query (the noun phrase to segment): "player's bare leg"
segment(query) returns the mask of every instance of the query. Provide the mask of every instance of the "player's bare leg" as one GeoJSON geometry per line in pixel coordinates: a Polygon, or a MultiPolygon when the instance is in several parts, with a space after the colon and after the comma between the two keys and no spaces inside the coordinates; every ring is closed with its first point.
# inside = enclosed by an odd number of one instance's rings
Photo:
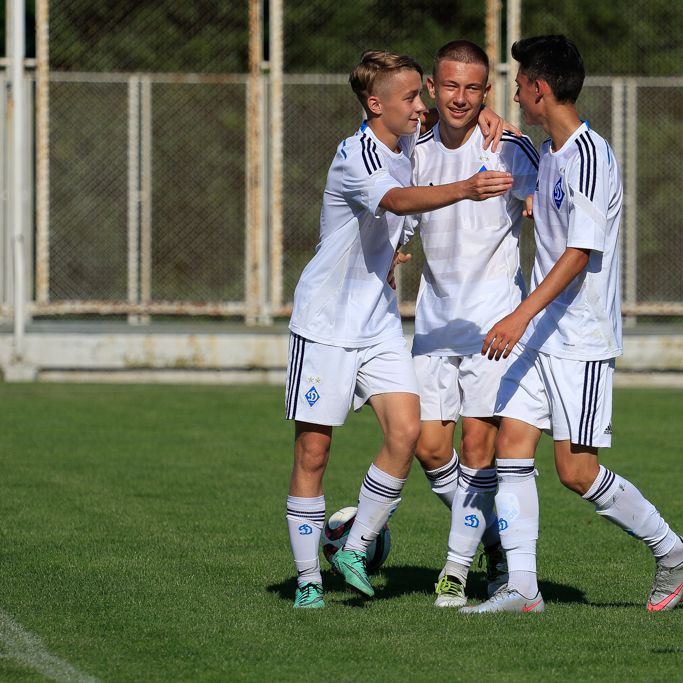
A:
{"type": "Polygon", "coordinates": [[[595,505],[596,512],[646,544],[654,555],[657,565],[656,574],[647,605],[648,611],[660,611],[672,609],[683,598],[683,543],[678,535],[672,531],[653,504],[648,501],[632,483],[599,464],[597,449],[572,444],[568,441],[557,441],[555,445],[555,462],[559,477],[564,485],[595,505]]]}
{"type": "Polygon", "coordinates": [[[453,446],[453,441],[456,423],[451,420],[424,420],[421,424],[421,431],[417,444],[415,454],[423,469],[430,483],[432,490],[450,510],[457,486],[459,467],[459,457],[453,446]]]}
{"type": "Polygon", "coordinates": [[[494,445],[498,421],[492,418],[463,417],[460,447],[461,457],[459,478],[452,504],[452,515],[446,564],[440,575],[437,590],[436,606],[460,607],[466,603],[464,588],[470,568],[480,542],[489,526],[487,560],[489,565],[490,595],[508,579],[497,528],[497,521],[494,511],[494,498],[497,486],[496,473],[493,464],[494,445]]]}
{"type": "Polygon", "coordinates": [[[538,612],[544,610],[544,602],[538,590],[536,571],[536,543],[538,536],[539,518],[538,499],[535,480],[534,456],[541,433],[539,429],[525,422],[510,418],[502,418],[495,445],[498,488],[495,500],[499,521],[501,543],[506,553],[509,572],[508,584],[495,593],[488,601],[476,606],[463,608],[463,613],[478,613],[503,611],[526,612],[538,612]]]}
{"type": "Polygon", "coordinates": [[[384,434],[384,440],[381,449],[367,473],[360,490],[357,514],[344,547],[334,555],[333,566],[342,574],[349,585],[366,596],[374,596],[374,591],[367,577],[365,554],[368,546],[376,537],[399,503],[401,491],[409,472],[420,430],[419,399],[416,394],[398,392],[374,395],[369,400],[384,434]]]}

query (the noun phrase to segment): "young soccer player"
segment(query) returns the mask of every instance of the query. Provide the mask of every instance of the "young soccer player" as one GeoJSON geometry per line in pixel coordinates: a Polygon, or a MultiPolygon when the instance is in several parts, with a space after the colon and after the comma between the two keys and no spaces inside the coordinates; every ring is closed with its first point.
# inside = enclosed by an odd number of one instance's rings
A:
{"type": "Polygon", "coordinates": [[[383,444],[360,488],[357,515],[346,544],[334,557],[334,566],[351,587],[370,597],[374,592],[366,573],[365,552],[397,505],[411,463],[420,426],[417,386],[411,358],[403,335],[395,293],[386,278],[404,231],[404,215],[437,209],[463,199],[481,200],[503,194],[513,184],[509,173],[494,171],[476,174],[467,180],[433,187],[410,187],[412,146],[421,115],[426,109],[421,99],[422,69],[412,58],[381,51],[367,51],[350,76],[350,83],[368,116],[358,132],[340,143],[328,174],[321,215],[320,241],[315,255],[303,271],[294,295],[286,392],[286,417],[295,421],[294,463],[287,502],[287,522],[298,578],[294,607],[315,608],[324,606],[318,547],[326,513],[322,482],[330,451],[333,426],[342,425],[352,404],[357,409],[369,401],[384,434],[383,444]]]}
{"type": "Polygon", "coordinates": [[[534,191],[539,156],[530,139],[504,133],[496,153],[484,149],[484,137],[476,119],[489,91],[487,54],[478,46],[464,39],[446,43],[436,54],[427,86],[440,115],[435,126],[417,141],[412,182],[419,187],[465,179],[478,171],[499,170],[512,173],[514,186],[504,195],[477,204],[466,200],[419,216],[419,225],[425,260],[416,309],[413,354],[419,389],[422,427],[415,452],[434,491],[452,511],[447,560],[436,587],[436,607],[460,607],[466,603],[465,586],[468,572],[482,537],[486,551],[490,595],[507,579],[493,506],[497,486],[493,449],[498,422],[494,415],[496,394],[507,363],[491,363],[479,353],[489,327],[519,304],[526,291],[519,261],[519,238],[525,199],[534,191]],[[462,416],[461,460],[452,445],[457,417],[462,416]]]}
{"type": "Polygon", "coordinates": [[[527,124],[541,125],[550,137],[542,146],[538,183],[533,202],[536,248],[531,294],[509,315],[494,325],[487,335],[481,352],[496,360],[510,355],[512,361],[500,385],[496,413],[503,416],[496,443],[499,488],[496,498],[502,544],[507,554],[510,581],[486,602],[460,610],[467,613],[544,611],[544,604],[536,579],[536,544],[539,524],[534,462],[535,452],[542,430],[553,435],[556,468],[562,483],[595,506],[596,512],[646,544],[656,558],[656,574],[647,605],[649,611],[672,610],[683,594],[683,542],[633,484],[598,463],[598,448],[611,446],[612,380],[615,358],[622,353],[618,234],[623,192],[618,165],[610,145],[578,118],[575,103],[584,81],[584,67],[576,46],[564,36],[541,36],[516,42],[511,54],[519,63],[516,98],[527,124]]]}

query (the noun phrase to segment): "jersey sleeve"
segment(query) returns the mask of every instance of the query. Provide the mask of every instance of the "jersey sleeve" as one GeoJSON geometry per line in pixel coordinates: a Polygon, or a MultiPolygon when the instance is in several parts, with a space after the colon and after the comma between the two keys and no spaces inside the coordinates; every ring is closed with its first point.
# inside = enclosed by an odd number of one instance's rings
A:
{"type": "Polygon", "coordinates": [[[596,250],[602,252],[605,247],[609,193],[609,178],[610,174],[608,161],[604,156],[595,154],[595,150],[591,150],[592,153],[573,159],[567,167],[564,175],[570,201],[570,208],[567,247],[596,250]]]}
{"type": "Polygon", "coordinates": [[[379,203],[385,194],[392,189],[403,185],[390,174],[376,148],[374,141],[367,136],[357,147],[353,154],[348,155],[344,169],[342,184],[342,193],[352,207],[366,210],[376,217],[382,216],[384,210],[379,207],[379,203]]]}
{"type": "Polygon", "coordinates": [[[513,184],[511,192],[515,198],[524,201],[527,196],[534,194],[539,162],[539,154],[532,142],[527,136],[517,137],[505,132],[500,157],[502,164],[513,176],[513,184]]]}

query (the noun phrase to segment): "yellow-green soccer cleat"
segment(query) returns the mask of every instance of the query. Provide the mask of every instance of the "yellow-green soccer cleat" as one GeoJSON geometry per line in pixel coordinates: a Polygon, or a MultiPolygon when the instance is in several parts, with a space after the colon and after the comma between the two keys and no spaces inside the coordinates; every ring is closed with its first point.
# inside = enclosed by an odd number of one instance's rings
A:
{"type": "Polygon", "coordinates": [[[349,586],[364,595],[370,597],[374,596],[374,590],[368,579],[366,563],[366,554],[360,551],[339,549],[334,555],[331,560],[332,566],[344,579],[349,586]]]}
{"type": "Polygon", "coordinates": [[[466,604],[467,599],[463,585],[460,580],[456,577],[448,575],[443,575],[435,586],[437,597],[434,603],[434,607],[461,607],[466,604]]]}
{"type": "Polygon", "coordinates": [[[323,588],[321,583],[311,582],[297,588],[294,603],[294,608],[302,608],[317,609],[325,607],[323,596],[323,588]]]}

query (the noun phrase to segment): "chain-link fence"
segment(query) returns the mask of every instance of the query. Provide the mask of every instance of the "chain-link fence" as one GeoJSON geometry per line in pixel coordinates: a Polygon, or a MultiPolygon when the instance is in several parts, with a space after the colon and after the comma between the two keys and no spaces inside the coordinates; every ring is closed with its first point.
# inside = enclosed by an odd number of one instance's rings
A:
{"type": "MultiPolygon", "coordinates": [[[[36,0],[48,10],[37,18],[36,125],[36,209],[27,244],[35,244],[32,273],[32,309],[35,315],[78,313],[239,315],[253,323],[288,314],[295,284],[317,241],[319,212],[326,173],[338,142],[356,129],[362,113],[346,81],[363,48],[378,47],[415,55],[429,72],[433,52],[446,41],[463,36],[487,47],[497,67],[492,75],[499,82],[497,108],[505,113],[506,43],[491,30],[492,11],[497,10],[499,33],[514,20],[493,1],[411,3],[406,0],[371,0],[337,4],[314,0],[304,3],[250,0],[233,3],[129,0],[106,4],[77,0],[36,0]]],[[[602,28],[617,11],[606,7],[563,8],[549,17],[540,0],[525,0],[521,5],[521,34],[563,31],[578,41],[590,74],[578,107],[596,130],[611,140],[624,172],[626,193],[622,238],[624,309],[630,313],[683,313],[683,270],[676,247],[683,178],[683,63],[680,39],[683,11],[653,0],[639,2],[638,21],[619,15],[620,37],[602,28]],[[632,39],[633,51],[623,48],[632,39]]],[[[414,262],[401,270],[402,311],[409,313],[417,291],[421,261],[419,240],[413,242],[414,262]]],[[[523,242],[524,262],[533,258],[533,240],[529,229],[523,242]]],[[[537,142],[543,132],[530,131],[537,142]]]]}

